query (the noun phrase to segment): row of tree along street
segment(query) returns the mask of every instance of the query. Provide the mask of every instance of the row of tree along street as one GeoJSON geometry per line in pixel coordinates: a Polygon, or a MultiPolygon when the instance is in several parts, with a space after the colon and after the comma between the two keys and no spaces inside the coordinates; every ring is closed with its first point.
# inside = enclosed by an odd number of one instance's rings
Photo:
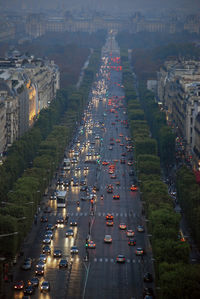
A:
{"type": "MultiPolygon", "coordinates": [[[[151,237],[151,243],[153,252],[156,278],[157,296],[161,298],[194,298],[199,296],[200,292],[200,287],[199,283],[200,275],[200,265],[189,265],[189,246],[187,242],[182,242],[179,235],[180,214],[176,213],[173,208],[173,203],[171,198],[168,193],[167,185],[161,179],[161,169],[160,164],[167,167],[174,162],[175,142],[175,137],[166,124],[165,118],[151,94],[143,87],[145,86],[140,87],[140,97],[139,99],[134,88],[134,78],[131,71],[128,59],[128,52],[122,51],[121,56],[123,71],[123,84],[125,89],[125,93],[131,134],[133,140],[135,151],[135,170],[140,186],[141,197],[148,228],[148,232],[151,237]]],[[[186,194],[182,192],[182,200],[186,203],[188,198],[186,194]]],[[[195,205],[195,198],[193,202],[193,208],[195,205]]],[[[179,180],[181,180],[181,173],[179,180]]]]}
{"type": "Polygon", "coordinates": [[[0,233],[1,237],[7,234],[0,243],[0,256],[10,259],[16,255],[19,250],[21,244],[31,228],[35,214],[42,197],[63,157],[64,150],[72,138],[77,122],[81,121],[81,117],[83,110],[88,98],[92,83],[100,62],[100,50],[95,50],[91,57],[79,90],[76,90],[73,86],[59,91],[55,100],[50,104],[49,108],[42,110],[34,126],[20,140],[16,141],[10,149],[7,158],[4,163],[0,168],[0,179],[1,183],[0,188],[1,203],[0,212],[0,233]]]}

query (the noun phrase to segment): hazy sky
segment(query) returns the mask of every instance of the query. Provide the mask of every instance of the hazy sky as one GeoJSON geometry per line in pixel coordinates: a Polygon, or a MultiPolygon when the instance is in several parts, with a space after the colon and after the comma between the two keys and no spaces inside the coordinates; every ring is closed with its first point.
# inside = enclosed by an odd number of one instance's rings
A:
{"type": "Polygon", "coordinates": [[[0,0],[0,8],[8,8],[13,10],[17,10],[22,9],[26,10],[28,9],[36,11],[43,10],[76,10],[76,9],[80,10],[81,8],[85,10],[89,9],[99,11],[106,10],[110,13],[111,12],[129,12],[141,10],[144,12],[147,11],[155,11],[153,12],[162,11],[165,9],[170,10],[175,10],[182,11],[184,8],[184,11],[189,13],[193,12],[196,13],[200,12],[200,0],[0,0]]]}

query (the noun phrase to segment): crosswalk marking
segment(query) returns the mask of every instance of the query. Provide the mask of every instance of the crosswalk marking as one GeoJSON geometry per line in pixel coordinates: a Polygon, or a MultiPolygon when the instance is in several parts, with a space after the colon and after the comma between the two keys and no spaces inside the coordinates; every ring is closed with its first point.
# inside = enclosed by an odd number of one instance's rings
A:
{"type": "MultiPolygon", "coordinates": [[[[132,212],[126,213],[127,212],[122,213],[124,212],[118,213],[112,213],[111,211],[111,214],[115,217],[134,217],[134,219],[137,215],[135,213],[133,214],[132,212]]],[[[89,215],[87,212],[79,212],[73,213],[75,212],[71,212],[66,214],[71,217],[75,216],[76,217],[80,217],[85,216],[85,217],[89,215]]],[[[98,212],[97,211],[96,216],[101,217],[105,217],[107,213],[103,212],[98,212]]],[[[61,216],[62,218],[62,214],[59,213],[59,214],[55,211],[51,213],[50,216],[59,216],[57,217],[61,216]]]]}
{"type": "MultiPolygon", "coordinates": [[[[98,262],[103,263],[103,262],[107,263],[111,262],[109,263],[114,263],[115,261],[115,259],[113,258],[95,258],[97,257],[93,258],[93,262],[97,263],[98,262]]],[[[137,263],[141,263],[141,260],[139,259],[126,259],[126,263],[131,264],[131,263],[133,264],[137,263]]]]}

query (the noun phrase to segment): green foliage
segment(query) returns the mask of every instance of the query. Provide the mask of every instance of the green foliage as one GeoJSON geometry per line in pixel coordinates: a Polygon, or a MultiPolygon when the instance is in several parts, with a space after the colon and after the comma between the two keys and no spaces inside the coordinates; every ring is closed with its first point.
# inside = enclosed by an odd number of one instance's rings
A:
{"type": "Polygon", "coordinates": [[[167,299],[184,298],[182,299],[191,298],[198,298],[200,293],[200,283],[199,285],[200,277],[200,265],[191,265],[180,263],[169,264],[165,262],[166,263],[161,263],[159,267],[160,271],[160,298],[167,299]]]}
{"type": "Polygon", "coordinates": [[[187,168],[185,167],[181,167],[177,173],[176,185],[177,187],[177,192],[180,203],[192,232],[193,237],[199,248],[200,246],[200,190],[199,186],[196,182],[195,176],[193,172],[187,168]]]}

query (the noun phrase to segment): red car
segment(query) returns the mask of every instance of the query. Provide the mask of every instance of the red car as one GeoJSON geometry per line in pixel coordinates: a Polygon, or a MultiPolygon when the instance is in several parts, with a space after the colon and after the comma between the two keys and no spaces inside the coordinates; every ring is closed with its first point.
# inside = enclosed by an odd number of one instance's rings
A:
{"type": "Polygon", "coordinates": [[[114,195],[113,194],[113,199],[118,200],[120,199],[120,195],[118,194],[114,195]]]}
{"type": "Polygon", "coordinates": [[[134,185],[133,184],[130,188],[131,191],[137,191],[138,189],[138,187],[134,185]]]}

